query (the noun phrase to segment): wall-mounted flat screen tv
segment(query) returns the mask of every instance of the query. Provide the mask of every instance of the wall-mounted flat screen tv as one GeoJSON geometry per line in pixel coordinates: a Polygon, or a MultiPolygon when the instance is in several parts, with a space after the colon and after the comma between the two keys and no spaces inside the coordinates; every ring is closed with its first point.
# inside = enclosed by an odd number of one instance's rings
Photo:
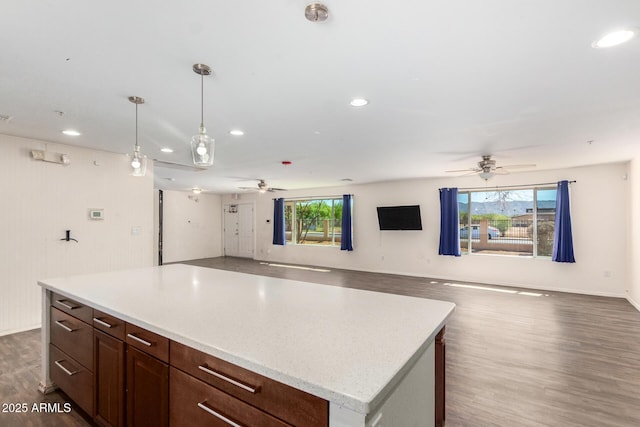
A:
{"type": "Polygon", "coordinates": [[[377,207],[378,220],[380,230],[422,230],[421,218],[419,205],[412,205],[408,206],[399,206],[377,207]]]}

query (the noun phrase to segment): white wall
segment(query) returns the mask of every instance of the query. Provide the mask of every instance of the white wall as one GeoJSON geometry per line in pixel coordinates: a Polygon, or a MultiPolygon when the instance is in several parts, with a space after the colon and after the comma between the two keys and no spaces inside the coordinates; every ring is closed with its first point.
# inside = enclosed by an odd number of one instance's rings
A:
{"type": "Polygon", "coordinates": [[[163,191],[163,263],[175,262],[187,260],[222,256],[222,251],[222,196],[202,193],[198,195],[182,191],[163,191]]]}
{"type": "Polygon", "coordinates": [[[571,186],[571,198],[575,253],[577,262],[573,264],[555,263],[548,258],[536,258],[472,255],[457,257],[438,256],[439,228],[439,187],[484,187],[484,183],[476,176],[451,179],[423,179],[311,190],[302,190],[256,195],[243,194],[240,199],[256,199],[257,246],[256,258],[261,260],[325,266],[331,267],[468,281],[613,296],[625,296],[629,260],[627,249],[628,182],[624,178],[628,171],[628,163],[618,163],[562,170],[522,173],[494,177],[489,185],[515,185],[554,182],[565,179],[578,181],[571,186]],[[282,247],[272,245],[272,224],[265,221],[273,216],[273,197],[312,197],[343,194],[354,193],[354,252],[348,253],[336,248],[292,245],[282,247]],[[423,231],[378,231],[376,205],[421,204],[423,231]]]}
{"type": "Polygon", "coordinates": [[[640,158],[637,158],[630,162],[629,175],[629,181],[630,187],[629,198],[630,202],[629,217],[628,221],[629,225],[629,249],[628,253],[629,267],[629,282],[627,299],[640,311],[640,158]]]}
{"type": "Polygon", "coordinates": [[[87,149],[8,136],[0,134],[0,181],[2,206],[0,213],[0,335],[33,328],[40,325],[40,289],[37,284],[37,279],[152,265],[153,181],[152,169],[143,177],[132,177],[126,156],[87,149]],[[50,152],[68,153],[72,163],[66,166],[33,160],[30,155],[31,149],[46,149],[50,152]],[[101,221],[90,220],[88,214],[90,208],[104,208],[105,219],[101,221]],[[79,243],[61,241],[68,228],[79,243]],[[133,226],[137,228],[138,234],[131,233],[133,226]]]}

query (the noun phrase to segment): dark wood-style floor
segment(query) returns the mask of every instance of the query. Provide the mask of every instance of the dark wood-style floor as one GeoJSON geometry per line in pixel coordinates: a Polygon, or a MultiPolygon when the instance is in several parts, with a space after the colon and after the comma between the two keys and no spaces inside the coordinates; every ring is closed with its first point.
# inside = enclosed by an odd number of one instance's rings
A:
{"type": "MultiPolygon", "coordinates": [[[[640,426],[640,313],[623,299],[501,287],[474,283],[450,282],[421,278],[333,269],[318,271],[283,267],[240,258],[213,258],[192,261],[188,264],[354,288],[451,301],[458,304],[453,318],[447,327],[447,426],[503,426],[507,427],[536,426],[625,427],[640,426]]],[[[66,401],[65,395],[56,393],[44,397],[38,392],[40,345],[39,330],[0,337],[0,402],[15,402],[66,401]]],[[[74,411],[70,414],[29,414],[25,416],[0,412],[0,426],[89,425],[74,411]]]]}

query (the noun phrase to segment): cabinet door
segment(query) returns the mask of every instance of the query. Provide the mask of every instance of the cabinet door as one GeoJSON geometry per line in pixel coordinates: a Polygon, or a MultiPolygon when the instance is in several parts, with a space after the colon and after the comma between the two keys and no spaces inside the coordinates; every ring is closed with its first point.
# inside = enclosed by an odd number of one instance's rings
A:
{"type": "Polygon", "coordinates": [[[124,385],[125,353],[124,342],[94,329],[94,376],[95,382],[94,421],[98,424],[104,426],[124,426],[124,385]]]}
{"type": "Polygon", "coordinates": [[[168,378],[169,372],[167,364],[128,345],[126,350],[127,368],[127,411],[127,426],[132,427],[136,426],[140,427],[149,426],[159,427],[168,426],[168,378]]]}

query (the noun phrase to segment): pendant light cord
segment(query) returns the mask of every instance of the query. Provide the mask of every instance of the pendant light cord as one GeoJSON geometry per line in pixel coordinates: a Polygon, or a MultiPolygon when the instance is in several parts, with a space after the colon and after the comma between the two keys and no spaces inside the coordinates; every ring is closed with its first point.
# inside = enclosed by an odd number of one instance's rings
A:
{"type": "Polygon", "coordinates": [[[203,101],[203,96],[204,98],[203,91],[203,84],[204,76],[202,72],[201,73],[201,115],[201,123],[200,127],[204,127],[204,123],[203,116],[204,116],[203,109],[204,102],[203,101]]]}
{"type": "Polygon", "coordinates": [[[138,142],[138,103],[135,104],[136,117],[136,121],[135,127],[136,125],[136,130],[135,147],[137,148],[139,147],[138,142]]]}

